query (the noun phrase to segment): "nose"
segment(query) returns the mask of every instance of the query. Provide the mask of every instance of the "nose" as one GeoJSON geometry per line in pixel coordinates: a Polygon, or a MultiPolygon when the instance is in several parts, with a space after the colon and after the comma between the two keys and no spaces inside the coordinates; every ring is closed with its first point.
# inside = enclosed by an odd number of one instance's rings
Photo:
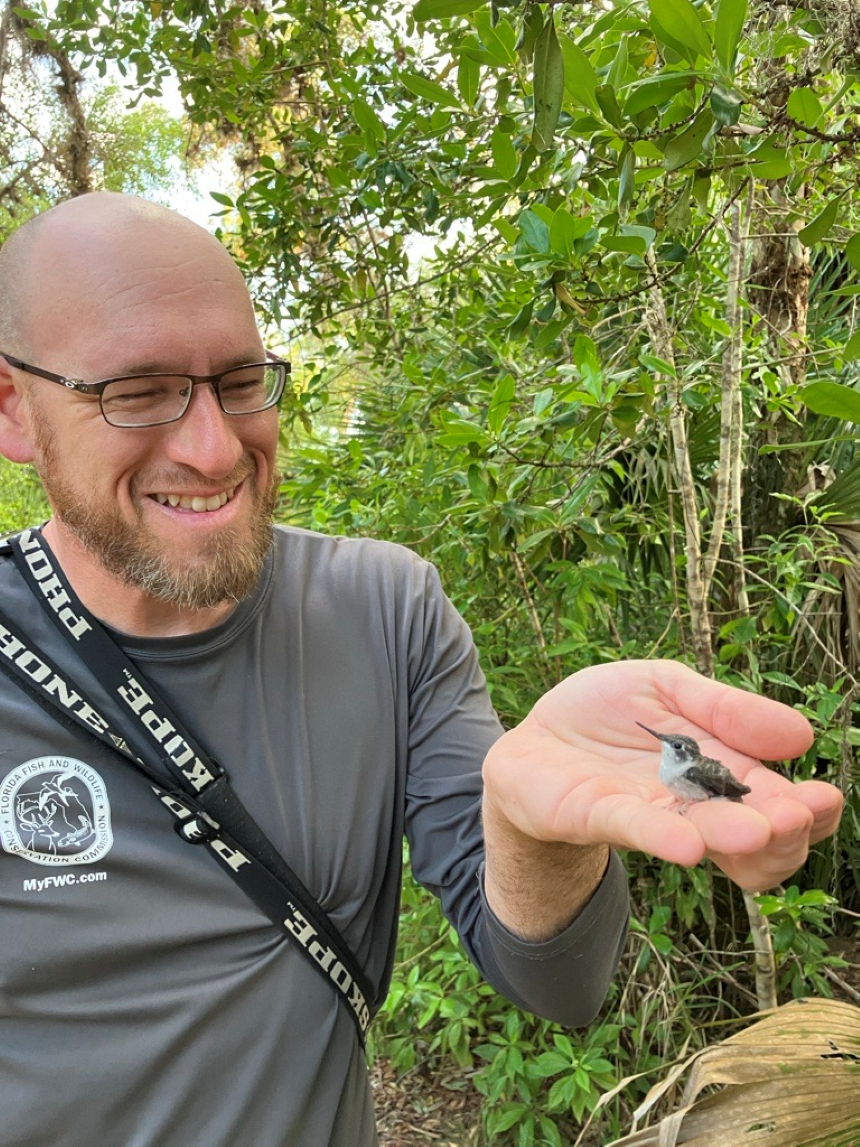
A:
{"type": "Polygon", "coordinates": [[[238,417],[225,414],[220,408],[212,384],[194,386],[188,409],[181,419],[164,427],[167,434],[167,452],[172,461],[191,467],[210,478],[224,477],[234,470],[243,453],[243,445],[238,435],[238,417]]]}

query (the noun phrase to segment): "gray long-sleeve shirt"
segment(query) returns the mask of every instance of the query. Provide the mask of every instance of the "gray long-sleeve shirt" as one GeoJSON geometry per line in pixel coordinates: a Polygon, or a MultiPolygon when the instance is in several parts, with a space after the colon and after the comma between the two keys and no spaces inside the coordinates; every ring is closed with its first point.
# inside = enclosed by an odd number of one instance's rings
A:
{"type": "MultiPolygon", "coordinates": [[[[119,757],[61,726],[0,676],[0,1139],[5,1147],[50,1143],[55,1147],[189,1147],[370,1147],[376,1140],[367,1071],[351,1019],[336,994],[204,851],[182,842],[145,780],[119,757]]],[[[434,568],[399,546],[280,529],[260,586],[224,623],[201,634],[154,641],[120,636],[125,650],[203,745],[228,771],[240,798],[333,920],[375,985],[387,985],[395,951],[403,832],[417,879],[439,895],[467,950],[492,984],[522,1006],[567,1024],[585,1023],[599,1006],[616,965],[626,926],[626,886],[617,857],[585,911],[565,933],[544,945],[520,942],[491,915],[481,892],[480,765],[499,733],[468,630],[442,592],[434,568]]],[[[8,558],[1,558],[0,589],[4,611],[85,688],[109,718],[121,716],[33,600],[8,558]]]]}

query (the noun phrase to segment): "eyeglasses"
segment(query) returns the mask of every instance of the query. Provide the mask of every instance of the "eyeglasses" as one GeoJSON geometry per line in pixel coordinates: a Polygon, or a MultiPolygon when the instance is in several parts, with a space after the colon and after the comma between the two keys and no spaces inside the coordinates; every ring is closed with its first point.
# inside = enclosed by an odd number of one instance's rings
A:
{"type": "Polygon", "coordinates": [[[179,420],[188,409],[195,385],[212,384],[221,410],[231,416],[257,413],[275,406],[282,396],[291,367],[290,363],[271,356],[268,362],[249,364],[211,375],[145,374],[112,378],[92,383],[59,375],[33,366],[1,351],[0,356],[13,367],[63,386],[78,393],[98,396],[102,415],[110,425],[122,428],[140,428],[156,426],[179,420]]]}

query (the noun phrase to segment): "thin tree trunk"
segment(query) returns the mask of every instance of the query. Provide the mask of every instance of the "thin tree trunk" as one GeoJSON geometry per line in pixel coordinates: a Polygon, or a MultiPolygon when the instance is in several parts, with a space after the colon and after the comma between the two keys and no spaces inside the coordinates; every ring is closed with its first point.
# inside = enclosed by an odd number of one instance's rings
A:
{"type": "Polygon", "coordinates": [[[762,914],[754,892],[744,891],[743,898],[749,922],[754,952],[756,994],[759,1011],[777,1007],[778,1002],[776,984],[776,964],[771,933],[767,919],[762,914]]]}
{"type": "Polygon", "coordinates": [[[681,398],[681,386],[676,374],[671,329],[669,325],[664,298],[653,254],[649,251],[645,258],[652,280],[645,309],[644,318],[655,354],[672,367],[673,373],[667,381],[673,392],[673,402],[669,422],[676,477],[682,504],[685,529],[686,575],[692,646],[697,667],[704,675],[713,676],[714,665],[711,638],[711,627],[706,588],[702,575],[702,557],[698,507],[690,457],[687,430],[687,418],[681,398]]]}
{"type": "MultiPolygon", "coordinates": [[[[742,506],[742,489],[744,430],[741,381],[742,365],[742,313],[740,305],[740,285],[744,275],[749,219],[753,202],[750,194],[746,225],[742,219],[740,202],[734,204],[731,229],[731,266],[729,292],[732,334],[724,363],[724,387],[728,380],[731,390],[730,477],[729,488],[729,543],[735,578],[736,607],[740,617],[750,617],[751,613],[745,575],[742,506]]],[[[744,890],[743,897],[749,921],[755,957],[755,981],[759,1010],[774,1008],[778,1005],[776,966],[772,937],[767,918],[762,915],[754,893],[744,890]]]]}
{"type": "Polygon", "coordinates": [[[726,318],[730,333],[722,364],[722,391],[719,462],[714,480],[715,498],[710,539],[703,569],[703,593],[709,595],[724,539],[727,520],[731,530],[730,544],[734,547],[741,543],[734,533],[739,525],[739,497],[741,486],[743,433],[741,387],[743,340],[743,317],[740,302],[740,290],[744,272],[746,239],[740,203],[736,200],[732,207],[730,229],[730,254],[726,304],[726,318]]]}

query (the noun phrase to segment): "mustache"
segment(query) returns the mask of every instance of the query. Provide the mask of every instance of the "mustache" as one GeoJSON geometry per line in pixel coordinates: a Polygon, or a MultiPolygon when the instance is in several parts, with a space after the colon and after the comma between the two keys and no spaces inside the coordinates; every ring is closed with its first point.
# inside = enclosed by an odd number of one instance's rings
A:
{"type": "Polygon", "coordinates": [[[251,460],[240,461],[231,473],[214,481],[211,476],[202,473],[193,467],[182,465],[163,467],[135,476],[132,485],[133,493],[164,490],[180,490],[187,487],[218,489],[237,486],[247,478],[255,476],[257,472],[257,465],[251,460]]]}

